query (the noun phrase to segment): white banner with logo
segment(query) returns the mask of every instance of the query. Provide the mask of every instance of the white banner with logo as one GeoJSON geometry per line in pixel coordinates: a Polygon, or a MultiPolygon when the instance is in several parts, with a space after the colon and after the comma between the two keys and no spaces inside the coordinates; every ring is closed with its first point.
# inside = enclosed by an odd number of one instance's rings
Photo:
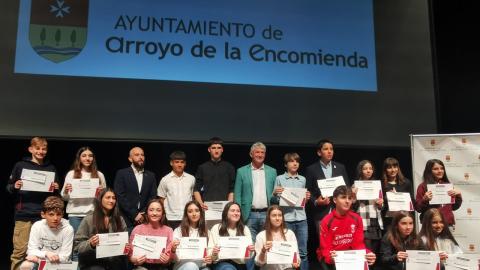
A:
{"type": "Polygon", "coordinates": [[[430,159],[438,159],[443,161],[448,178],[455,188],[461,190],[463,201],[462,206],[454,212],[456,222],[456,226],[452,233],[462,249],[466,253],[480,253],[480,233],[477,232],[480,227],[480,134],[452,134],[436,135],[433,134],[429,135],[411,135],[411,141],[413,180],[415,193],[418,186],[423,181],[422,177],[426,162],[430,159]]]}

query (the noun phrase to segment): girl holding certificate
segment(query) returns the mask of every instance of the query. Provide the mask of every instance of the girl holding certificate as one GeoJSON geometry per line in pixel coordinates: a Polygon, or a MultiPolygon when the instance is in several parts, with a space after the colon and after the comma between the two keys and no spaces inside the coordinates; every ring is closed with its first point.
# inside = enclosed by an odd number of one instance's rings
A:
{"type": "Polygon", "coordinates": [[[149,201],[149,202],[146,206],[145,222],[135,227],[130,236],[130,245],[134,248],[130,254],[130,262],[136,266],[133,270],[166,270],[170,261],[170,250],[173,237],[173,230],[166,225],[166,218],[163,203],[158,199],[154,199],[149,201]],[[148,259],[147,255],[135,256],[135,235],[143,236],[166,237],[166,246],[160,250],[156,250],[157,254],[161,254],[158,259],[148,259]]]}
{"type": "Polygon", "coordinates": [[[449,184],[450,182],[447,176],[443,162],[437,159],[432,159],[427,161],[423,174],[423,182],[418,186],[415,203],[416,209],[421,214],[419,219],[423,219],[424,212],[431,208],[438,208],[446,218],[446,226],[453,226],[455,222],[453,211],[454,211],[460,208],[462,203],[461,191],[454,189],[448,191],[448,195],[452,198],[453,203],[443,204],[429,204],[433,197],[432,191],[427,191],[427,184],[449,184]]]}
{"type": "Polygon", "coordinates": [[[380,256],[382,265],[380,269],[391,270],[405,270],[405,261],[408,255],[407,256],[406,250],[419,250],[420,243],[416,235],[415,224],[413,218],[409,212],[404,211],[400,211],[395,213],[389,230],[383,238],[381,243],[380,256]]]}
{"type": "Polygon", "coordinates": [[[101,191],[99,195],[95,200],[94,209],[93,213],[88,214],[82,221],[74,238],[74,252],[77,252],[79,256],[79,268],[82,270],[109,270],[126,269],[126,256],[121,256],[109,257],[98,259],[96,257],[96,248],[100,242],[98,234],[107,233],[126,232],[127,228],[125,222],[121,216],[118,209],[116,196],[112,189],[106,188],[101,191]]]}
{"type": "Polygon", "coordinates": [[[384,210],[387,212],[384,219],[384,228],[388,228],[389,224],[391,223],[392,219],[388,212],[388,200],[386,196],[386,192],[400,192],[409,193],[411,197],[413,203],[413,191],[411,181],[404,176],[400,168],[399,161],[393,157],[389,157],[384,160],[383,164],[382,177],[382,187],[385,206],[384,210]]]}
{"type": "Polygon", "coordinates": [[[94,197],[86,198],[71,198],[70,194],[72,191],[72,182],[82,179],[86,180],[89,179],[98,179],[99,183],[99,189],[102,189],[106,187],[106,182],[103,173],[97,170],[96,158],[91,148],[87,147],[81,147],[76,154],[75,161],[73,162],[72,169],[67,173],[61,194],[64,200],[68,201],[66,211],[68,214],[68,220],[76,233],[83,218],[94,211],[94,197]]]}
{"type": "Polygon", "coordinates": [[[283,217],[283,210],[277,205],[273,205],[268,208],[265,224],[265,230],[260,232],[256,237],[255,247],[256,253],[255,261],[257,265],[261,267],[262,270],[280,270],[298,268],[300,265],[300,260],[298,254],[298,249],[296,246],[297,240],[294,233],[286,227],[283,217]],[[273,256],[273,254],[269,254],[272,250],[273,242],[286,241],[290,243],[295,243],[296,250],[294,255],[290,264],[267,264],[267,256],[273,256]]]}
{"type": "MultiPolygon", "coordinates": [[[[379,198],[375,200],[360,200],[353,203],[353,208],[361,217],[363,222],[364,236],[364,240],[367,248],[376,253],[379,251],[381,239],[382,239],[383,222],[381,212],[383,205],[383,198],[379,198]]],[[[358,163],[356,171],[358,180],[374,180],[375,178],[374,174],[375,170],[372,162],[368,160],[363,160],[358,163]]],[[[354,193],[356,193],[358,189],[353,188],[354,193]]]]}
{"type": "Polygon", "coordinates": [[[249,259],[254,253],[255,249],[252,243],[252,237],[249,228],[243,224],[240,205],[235,202],[230,202],[226,204],[222,214],[222,222],[213,226],[211,230],[212,240],[213,246],[212,257],[216,260],[222,247],[219,245],[220,237],[237,236],[243,236],[248,242],[248,248],[242,252],[246,255],[243,259],[220,260],[214,263],[214,270],[246,270],[245,259],[249,259]]]}
{"type": "Polygon", "coordinates": [[[185,237],[192,238],[207,238],[207,244],[209,240],[211,241],[212,237],[209,230],[207,229],[205,219],[205,214],[203,209],[197,201],[190,201],[185,206],[182,220],[179,227],[176,228],[173,233],[173,240],[171,248],[172,258],[175,263],[173,269],[176,270],[189,270],[210,269],[206,266],[212,263],[212,257],[205,251],[203,255],[203,259],[191,259],[193,260],[180,259],[177,253],[177,248],[180,248],[181,239],[185,237]]]}
{"type": "Polygon", "coordinates": [[[432,208],[427,210],[424,214],[422,221],[422,227],[419,234],[419,237],[426,250],[432,250],[439,251],[440,257],[442,263],[446,260],[448,256],[447,254],[463,253],[448,227],[446,218],[440,210],[436,208],[432,208]]]}

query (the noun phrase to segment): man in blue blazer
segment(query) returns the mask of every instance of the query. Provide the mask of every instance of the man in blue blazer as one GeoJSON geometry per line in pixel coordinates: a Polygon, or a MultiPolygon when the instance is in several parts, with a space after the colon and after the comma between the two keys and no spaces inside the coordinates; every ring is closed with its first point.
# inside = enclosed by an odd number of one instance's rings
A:
{"type": "Polygon", "coordinates": [[[135,147],[130,150],[128,159],[131,163],[131,166],[117,171],[114,183],[114,190],[116,194],[119,207],[130,233],[134,226],[143,222],[143,214],[146,210],[147,203],[152,199],[156,198],[157,190],[157,183],[154,173],[144,169],[145,158],[143,149],[139,147],[135,147]]]}
{"type": "Polygon", "coordinates": [[[251,147],[250,151],[251,163],[240,168],[237,171],[234,189],[234,200],[241,205],[242,217],[245,223],[250,229],[253,240],[254,242],[257,234],[261,231],[265,222],[266,214],[273,192],[275,181],[277,174],[276,169],[264,164],[266,150],[266,146],[260,142],[256,142],[251,147]]]}

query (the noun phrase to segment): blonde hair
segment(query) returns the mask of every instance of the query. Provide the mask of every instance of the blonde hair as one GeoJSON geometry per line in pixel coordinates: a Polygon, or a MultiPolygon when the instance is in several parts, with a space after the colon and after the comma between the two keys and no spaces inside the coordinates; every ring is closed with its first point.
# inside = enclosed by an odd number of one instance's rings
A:
{"type": "Polygon", "coordinates": [[[42,137],[41,137],[35,136],[37,137],[33,137],[30,141],[30,146],[45,146],[45,148],[48,144],[46,138],[42,137]]]}

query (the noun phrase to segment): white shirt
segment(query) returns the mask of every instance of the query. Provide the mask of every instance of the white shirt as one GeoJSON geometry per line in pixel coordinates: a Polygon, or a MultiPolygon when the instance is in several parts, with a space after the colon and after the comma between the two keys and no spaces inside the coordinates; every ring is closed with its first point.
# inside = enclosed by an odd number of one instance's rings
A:
{"type": "Polygon", "coordinates": [[[140,194],[142,186],[143,180],[143,175],[144,171],[143,169],[139,171],[137,170],[133,164],[131,166],[133,170],[135,177],[137,181],[138,188],[139,194],[140,194]]]}
{"type": "Polygon", "coordinates": [[[29,238],[28,245],[27,255],[33,255],[38,257],[41,259],[46,259],[46,252],[49,251],[54,253],[59,256],[60,262],[64,263],[69,261],[71,256],[74,234],[72,226],[68,222],[68,221],[62,218],[59,226],[53,229],[49,227],[45,219],[35,222],[32,226],[29,238]]]}
{"type": "MultiPolygon", "coordinates": [[[[73,183],[71,182],[79,179],[73,179],[74,173],[73,169],[67,173],[63,187],[61,193],[63,200],[68,201],[66,208],[66,212],[71,216],[85,217],[88,214],[93,212],[94,208],[94,198],[70,198],[70,194],[65,194],[65,188],[68,183],[73,183]]],[[[106,183],[105,178],[102,172],[98,171],[99,184],[102,188],[106,188],[106,183]]],[[[81,179],[91,179],[91,172],[81,171],[81,179]]]]}
{"type": "Polygon", "coordinates": [[[264,164],[259,168],[255,168],[252,163],[252,175],[253,193],[252,208],[257,209],[267,208],[268,206],[266,191],[265,179],[265,175],[264,164]]]}
{"type": "MultiPolygon", "coordinates": [[[[178,241],[181,237],[182,239],[181,227],[179,226],[174,230],[173,235],[173,239],[177,239],[178,241]]],[[[200,237],[199,235],[198,228],[194,228],[190,227],[189,230],[189,236],[187,237],[200,237]]],[[[207,240],[207,245],[209,254],[210,254],[210,250],[213,246],[212,245],[212,236],[209,230],[207,230],[208,239],[207,240]]],[[[173,269],[175,270],[179,268],[189,261],[181,260],[183,261],[178,261],[174,263],[173,269]]],[[[206,264],[204,264],[203,260],[193,260],[189,262],[194,262],[198,267],[200,269],[206,266],[206,264]]]]}
{"type": "MultiPolygon", "coordinates": [[[[212,248],[218,245],[220,237],[219,232],[220,227],[220,223],[213,226],[210,231],[211,233],[212,239],[211,244],[212,242],[212,248]]],[[[248,227],[244,225],[244,236],[248,238],[249,239],[249,243],[251,246],[252,242],[252,238],[251,233],[248,227]]],[[[237,231],[238,230],[234,229],[227,228],[228,235],[231,236],[237,236],[237,231]]],[[[245,260],[243,259],[234,259],[233,261],[239,264],[245,264],[245,260]]],[[[252,253],[251,251],[250,255],[254,255],[253,251],[252,253]]]]}
{"type": "MultiPolygon", "coordinates": [[[[257,234],[255,244],[256,255],[255,260],[256,265],[260,266],[260,270],[279,270],[288,269],[292,268],[292,264],[266,264],[266,261],[261,261],[260,258],[260,254],[263,246],[266,241],[266,232],[265,230],[257,234]]],[[[290,241],[296,243],[297,243],[297,240],[295,235],[292,231],[288,229],[285,234],[286,241],[290,241]]],[[[285,241],[284,239],[278,238],[274,238],[273,241],[285,241]]],[[[298,255],[298,246],[297,249],[297,258],[299,262],[301,260],[300,259],[298,255]]],[[[265,255],[268,256],[268,253],[265,255]]]]}
{"type": "Polygon", "coordinates": [[[171,221],[176,220],[181,220],[183,216],[184,207],[188,202],[192,200],[193,190],[195,182],[195,178],[191,175],[185,172],[180,176],[178,176],[172,171],[161,179],[160,183],[157,190],[157,195],[160,197],[165,199],[164,203],[166,215],[167,219],[171,221]]]}

